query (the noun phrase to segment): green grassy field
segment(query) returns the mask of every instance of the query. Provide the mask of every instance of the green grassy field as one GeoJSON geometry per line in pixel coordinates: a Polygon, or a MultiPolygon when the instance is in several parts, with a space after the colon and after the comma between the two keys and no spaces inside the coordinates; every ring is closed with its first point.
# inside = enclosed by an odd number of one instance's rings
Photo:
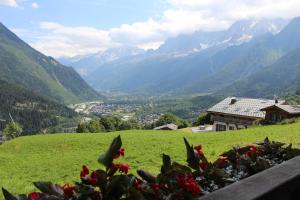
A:
{"type": "Polygon", "coordinates": [[[213,159],[217,158],[219,154],[235,145],[239,144],[243,145],[262,140],[267,136],[272,140],[277,140],[288,143],[293,143],[294,146],[300,147],[300,123],[295,124],[260,127],[245,130],[230,132],[208,133],[188,133],[180,131],[169,132],[167,131],[129,131],[100,134],[68,134],[42,135],[23,137],[10,141],[0,146],[0,187],[4,187],[14,193],[30,192],[35,189],[30,182],[42,180],[56,182],[58,183],[71,182],[79,179],[79,173],[82,165],[87,164],[92,170],[101,166],[97,162],[98,155],[106,150],[113,138],[119,134],[121,135],[126,152],[125,158],[119,161],[129,163],[133,173],[137,169],[145,169],[157,174],[160,168],[162,153],[170,154],[173,160],[183,163],[185,162],[185,147],[183,141],[184,136],[193,144],[202,144],[204,148],[205,153],[209,159],[213,159]]]}

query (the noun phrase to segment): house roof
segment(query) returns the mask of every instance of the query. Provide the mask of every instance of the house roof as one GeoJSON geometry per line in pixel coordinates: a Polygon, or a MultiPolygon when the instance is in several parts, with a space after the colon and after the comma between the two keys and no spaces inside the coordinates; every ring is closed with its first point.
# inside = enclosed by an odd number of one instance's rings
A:
{"type": "MultiPolygon", "coordinates": [[[[209,112],[213,112],[232,115],[242,116],[252,118],[264,118],[265,116],[265,112],[261,110],[261,109],[275,105],[275,100],[263,99],[242,98],[238,97],[228,97],[214,106],[208,109],[207,111],[209,112]]],[[[286,102],[281,100],[277,102],[279,103],[277,104],[282,104],[286,102]]]]}
{"type": "Polygon", "coordinates": [[[167,128],[171,130],[177,130],[178,128],[178,126],[174,124],[170,123],[172,124],[168,124],[154,128],[154,130],[159,130],[167,128]]]}
{"type": "Polygon", "coordinates": [[[265,111],[271,108],[274,108],[275,107],[280,109],[290,114],[300,114],[300,106],[296,105],[295,106],[293,105],[276,105],[278,104],[271,106],[261,109],[263,111],[265,111]]]}

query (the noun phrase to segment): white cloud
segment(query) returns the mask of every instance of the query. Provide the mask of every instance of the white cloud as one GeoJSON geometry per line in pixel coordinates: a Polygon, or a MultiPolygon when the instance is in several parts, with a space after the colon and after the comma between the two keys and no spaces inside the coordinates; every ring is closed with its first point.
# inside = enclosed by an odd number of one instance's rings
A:
{"type": "Polygon", "coordinates": [[[198,30],[210,31],[223,30],[229,27],[236,20],[252,18],[290,18],[300,16],[300,0],[165,0],[169,3],[169,8],[163,12],[159,18],[150,18],[145,21],[136,22],[131,24],[126,24],[106,30],[101,30],[90,27],[67,27],[60,24],[49,22],[42,22],[39,27],[43,36],[38,38],[32,44],[34,47],[48,55],[57,56],[70,56],[80,54],[94,53],[116,45],[124,44],[129,45],[134,45],[146,49],[159,47],[167,38],[176,36],[180,34],[187,34],[192,33],[198,30]]]}
{"type": "Polygon", "coordinates": [[[40,7],[39,4],[38,4],[35,2],[34,1],[31,5],[32,8],[37,9],[40,7]]]}
{"type": "Polygon", "coordinates": [[[89,27],[67,27],[56,23],[50,22],[40,22],[39,28],[44,32],[39,34],[43,36],[35,38],[37,42],[30,43],[33,47],[48,55],[56,57],[65,56],[72,56],[85,54],[98,52],[110,47],[113,43],[110,39],[108,32],[89,27]]]}
{"type": "Polygon", "coordinates": [[[298,0],[243,0],[167,0],[170,5],[174,6],[175,9],[198,10],[196,11],[206,12],[206,15],[221,19],[236,20],[243,18],[291,18],[300,15],[300,10],[298,9],[300,5],[300,1],[298,0]]]}
{"type": "Polygon", "coordinates": [[[18,4],[16,0],[0,0],[0,5],[8,6],[13,7],[18,7],[18,4]]]}

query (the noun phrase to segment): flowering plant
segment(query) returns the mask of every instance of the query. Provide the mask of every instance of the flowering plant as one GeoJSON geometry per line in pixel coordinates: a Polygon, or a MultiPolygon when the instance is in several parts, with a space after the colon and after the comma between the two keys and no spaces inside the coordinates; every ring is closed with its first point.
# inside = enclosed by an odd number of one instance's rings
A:
{"type": "Polygon", "coordinates": [[[152,199],[159,200],[186,199],[190,200],[197,199],[201,196],[244,178],[289,159],[299,154],[299,150],[293,149],[291,145],[287,147],[283,147],[284,143],[274,142],[270,142],[268,138],[256,145],[250,145],[242,148],[236,147],[224,153],[214,162],[209,162],[204,155],[202,145],[192,146],[184,137],[187,155],[187,166],[175,162],[171,162],[170,156],[163,154],[162,158],[163,162],[160,172],[157,176],[152,175],[144,170],[137,170],[138,177],[128,172],[131,170],[129,165],[125,163],[115,163],[118,158],[125,155],[125,150],[122,146],[121,136],[119,136],[114,139],[106,152],[99,157],[98,162],[104,166],[105,170],[100,169],[92,171],[84,165],[80,173],[80,181],[73,184],[69,184],[59,185],[48,182],[35,182],[34,184],[41,192],[33,192],[27,195],[13,195],[2,187],[3,194],[6,200],[109,200],[148,200],[152,199]]]}

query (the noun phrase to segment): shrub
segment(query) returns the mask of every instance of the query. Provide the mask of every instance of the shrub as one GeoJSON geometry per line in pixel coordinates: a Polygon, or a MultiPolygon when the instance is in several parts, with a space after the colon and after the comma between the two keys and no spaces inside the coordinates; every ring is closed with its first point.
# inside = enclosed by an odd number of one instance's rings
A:
{"type": "Polygon", "coordinates": [[[189,126],[188,122],[182,119],[171,113],[166,113],[162,115],[154,125],[153,127],[161,126],[163,125],[170,124],[172,123],[177,125],[179,129],[180,128],[185,128],[189,126]]]}
{"type": "Polygon", "coordinates": [[[210,124],[211,124],[211,122],[210,115],[208,113],[204,112],[202,113],[201,113],[197,119],[197,121],[193,124],[197,126],[201,125],[210,124]]]}
{"type": "Polygon", "coordinates": [[[4,134],[4,135],[8,136],[12,138],[14,138],[20,135],[23,131],[23,130],[20,124],[15,122],[10,122],[12,123],[7,124],[3,132],[4,134]]]}
{"type": "Polygon", "coordinates": [[[169,156],[163,154],[162,159],[163,163],[159,174],[155,176],[143,170],[137,170],[138,177],[130,173],[130,166],[125,163],[117,163],[118,158],[125,155],[125,150],[122,146],[121,136],[119,136],[114,139],[106,152],[100,156],[98,160],[105,168],[92,171],[84,165],[80,173],[80,181],[73,184],[69,184],[59,185],[48,182],[35,182],[34,184],[41,192],[33,192],[27,195],[13,195],[3,188],[3,194],[6,200],[67,200],[117,200],[121,199],[134,200],[147,200],[188,199],[193,200],[227,185],[240,180],[265,169],[274,166],[299,154],[299,150],[293,149],[291,145],[283,148],[284,144],[279,142],[272,142],[267,138],[262,142],[255,145],[249,145],[241,148],[237,147],[224,153],[214,162],[209,162],[205,156],[201,145],[190,145],[188,141],[184,138],[187,155],[187,165],[182,165],[176,162],[172,162],[169,156]]]}

